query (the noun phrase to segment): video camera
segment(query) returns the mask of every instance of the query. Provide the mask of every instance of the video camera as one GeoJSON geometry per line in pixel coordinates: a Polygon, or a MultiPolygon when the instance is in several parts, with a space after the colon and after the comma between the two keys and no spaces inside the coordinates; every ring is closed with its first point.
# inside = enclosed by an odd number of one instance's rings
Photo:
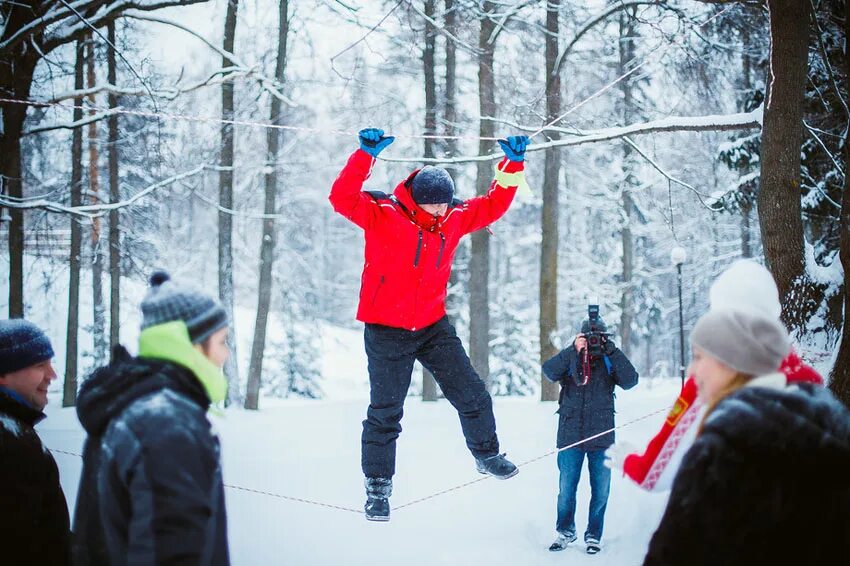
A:
{"type": "Polygon", "coordinates": [[[606,340],[613,335],[607,332],[607,327],[599,316],[599,305],[592,304],[588,306],[588,329],[582,328],[582,332],[587,340],[588,353],[594,357],[601,357],[603,354],[603,348],[606,340]]]}

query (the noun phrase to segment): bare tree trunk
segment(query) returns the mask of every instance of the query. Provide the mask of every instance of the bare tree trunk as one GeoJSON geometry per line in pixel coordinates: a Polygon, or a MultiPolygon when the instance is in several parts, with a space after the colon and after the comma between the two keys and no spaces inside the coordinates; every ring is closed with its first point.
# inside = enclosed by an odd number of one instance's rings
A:
{"type": "MultiPolygon", "coordinates": [[[[109,263],[110,285],[110,320],[109,343],[110,351],[118,345],[120,340],[120,289],[121,273],[120,258],[121,250],[119,216],[119,210],[111,210],[109,216],[109,263]]],[[[110,197],[110,203],[120,202],[118,137],[118,114],[113,114],[108,119],[108,158],[110,197]]],[[[113,85],[117,84],[116,54],[114,47],[116,42],[114,22],[110,21],[107,27],[108,39],[111,44],[108,48],[108,82],[113,85]]],[[[110,91],[108,98],[108,108],[116,108],[118,104],[118,97],[110,91]]]]}
{"type": "MultiPolygon", "coordinates": [[[[839,349],[830,377],[829,387],[836,397],[843,402],[846,406],[850,407],[850,325],[847,321],[847,316],[850,311],[850,284],[848,280],[850,272],[850,177],[846,173],[842,198],[840,217],[840,243],[839,256],[845,275],[843,290],[843,326],[839,349]]],[[[844,143],[844,172],[850,172],[850,132],[846,132],[844,143]]],[[[845,53],[845,80],[850,93],[850,53],[845,53]]],[[[845,39],[850,31],[850,2],[845,2],[845,39]]]]}
{"type": "MultiPolygon", "coordinates": [[[[753,205],[749,194],[745,194],[741,200],[741,233],[742,257],[747,258],[753,258],[751,217],[753,205]]],[[[745,24],[741,31],[741,38],[744,49],[742,55],[742,86],[744,91],[749,93],[752,87],[752,59],[750,51],[753,47],[750,32],[745,24]]],[[[741,110],[746,110],[746,108],[741,108],[741,110]]]]}
{"type": "Polygon", "coordinates": [[[764,113],[761,153],[761,185],[758,200],[758,210],[765,257],[778,286],[783,309],[782,318],[786,325],[794,331],[805,331],[806,322],[817,305],[816,290],[806,273],[804,255],[804,236],[801,212],[801,160],[800,151],[803,135],[803,106],[807,69],[810,3],[806,0],[768,0],[771,25],[771,48],[768,92],[764,113]]]}
{"type": "MultiPolygon", "coordinates": [[[[553,344],[551,339],[557,328],[557,289],[559,229],[558,222],[559,213],[560,151],[556,148],[545,149],[544,165],[543,196],[541,227],[542,231],[539,290],[540,300],[539,331],[541,364],[558,353],[558,348],[553,344]]],[[[547,123],[557,118],[561,113],[561,80],[555,64],[558,56],[560,35],[559,26],[559,17],[561,0],[549,0],[547,4],[546,31],[544,38],[545,50],[547,123]]],[[[560,389],[559,384],[551,382],[541,375],[541,401],[554,401],[558,399],[560,389]]],[[[559,139],[559,133],[550,132],[550,139],[559,139]]]]}
{"type": "MultiPolygon", "coordinates": [[[[0,109],[2,116],[2,126],[0,133],[0,192],[14,199],[23,197],[23,188],[20,140],[28,106],[21,104],[0,103],[0,109]]],[[[25,223],[23,210],[13,208],[8,211],[11,219],[8,240],[10,262],[9,281],[9,318],[20,318],[24,317],[23,268],[25,223]]],[[[7,60],[0,60],[0,96],[26,101],[29,97],[34,72],[39,56],[36,50],[22,48],[7,60]]]]}
{"type": "MultiPolygon", "coordinates": [[[[436,42],[435,26],[426,19],[424,50],[423,48],[423,58],[425,97],[425,135],[436,135],[436,104],[435,46],[436,42]]],[[[437,384],[432,374],[423,367],[423,374],[422,397],[423,401],[437,401],[437,384]]],[[[433,158],[435,154],[434,150],[435,140],[431,138],[424,138],[424,157],[433,158]]],[[[435,11],[435,0],[424,0],[424,12],[429,18],[433,19],[435,11]]]]}
{"type": "Polygon", "coordinates": [[[752,236],[751,219],[752,209],[752,205],[748,200],[741,203],[741,235],[742,257],[747,258],[753,258],[752,244],[751,242],[752,236]]]}
{"type": "MultiPolygon", "coordinates": [[[[456,102],[457,92],[456,69],[456,44],[448,38],[445,45],[445,72],[444,83],[443,127],[444,135],[450,138],[456,135],[458,118],[456,102]]],[[[444,24],[446,31],[456,37],[458,29],[454,0],[445,0],[444,5],[445,9],[444,24]]],[[[445,150],[448,155],[453,157],[457,155],[457,139],[445,139],[445,150]]],[[[457,179],[460,170],[455,166],[451,165],[446,167],[453,179],[457,179]]],[[[453,268],[450,278],[450,287],[455,288],[459,280],[456,272],[453,268]]],[[[459,302],[458,298],[459,292],[448,294],[447,303],[459,302]]],[[[449,308],[450,311],[457,311],[457,308],[449,308]]]]}
{"type": "MultiPolygon", "coordinates": [[[[470,278],[470,355],[471,363],[488,388],[490,387],[489,362],[489,337],[490,331],[489,308],[489,234],[487,230],[480,230],[471,234],[471,255],[469,264],[470,278]]],[[[494,117],[496,113],[495,94],[495,81],[493,69],[494,55],[494,46],[488,41],[495,28],[495,24],[492,18],[482,17],[480,22],[478,68],[479,106],[480,117],[479,134],[480,138],[490,138],[494,136],[494,122],[484,117],[494,117]]],[[[478,195],[486,195],[493,177],[492,162],[482,161],[477,164],[477,176],[476,187],[478,195]]],[[[482,139],[479,143],[479,154],[483,155],[492,152],[492,142],[482,139]]],[[[482,5],[482,11],[491,15],[496,9],[493,3],[485,0],[482,5]]]]}
{"type": "MultiPolygon", "coordinates": [[[[224,211],[219,211],[218,277],[219,281],[219,296],[231,322],[231,326],[228,338],[228,344],[231,354],[224,369],[229,381],[228,396],[226,403],[238,402],[240,394],[236,344],[236,326],[234,312],[233,261],[232,238],[232,215],[224,211]]],[[[221,170],[219,174],[219,204],[223,209],[233,210],[233,183],[234,139],[233,125],[223,123],[220,130],[221,137],[220,158],[221,170]]],[[[233,54],[237,19],[238,0],[228,0],[223,39],[223,50],[233,54]]],[[[234,116],[234,86],[232,81],[222,83],[222,120],[232,120],[234,116]]],[[[225,56],[222,62],[223,68],[232,65],[232,61],[225,56]]]]}
{"type": "MultiPolygon", "coordinates": [[[[78,382],[78,351],[79,305],[82,234],[82,228],[79,218],[75,215],[70,215],[71,230],[69,290],[69,298],[66,345],[65,376],[63,390],[63,407],[75,406],[78,382]]],[[[82,205],[83,151],[83,134],[82,127],[73,129],[71,156],[72,169],[71,176],[71,207],[82,205]]],[[[75,77],[74,88],[78,91],[84,88],[84,42],[81,40],[76,43],[75,60],[75,77]]],[[[74,98],[73,122],[82,120],[82,98],[74,98]]]]}
{"type": "MultiPolygon", "coordinates": [[[[632,147],[624,143],[624,167],[626,175],[622,182],[621,197],[623,225],[621,230],[622,252],[622,282],[620,332],[620,349],[628,356],[630,352],[632,323],[634,316],[633,291],[633,274],[634,268],[633,253],[634,245],[631,228],[632,216],[634,205],[631,192],[636,183],[632,172],[631,161],[632,147]]],[[[631,11],[619,14],[619,26],[620,32],[618,76],[623,76],[629,70],[634,59],[635,46],[633,38],[635,31],[631,11]]],[[[623,124],[631,123],[634,104],[631,79],[626,79],[619,83],[623,96],[623,124]]]]}
{"type": "MultiPolygon", "coordinates": [[[[102,282],[103,258],[100,247],[100,238],[101,224],[99,218],[94,218],[92,222],[91,245],[91,265],[93,312],[93,355],[95,368],[102,365],[106,359],[105,316],[102,282]]],[[[89,193],[92,204],[100,204],[98,129],[96,121],[88,125],[89,175],[89,193]]],[[[96,61],[95,46],[92,36],[89,35],[87,65],[87,85],[90,89],[96,86],[96,61]]],[[[97,106],[95,94],[90,94],[89,101],[93,108],[97,106]]],[[[88,113],[93,116],[97,114],[97,110],[92,110],[88,113]]]]}
{"type": "MultiPolygon", "coordinates": [[[[268,315],[270,310],[273,281],[272,272],[276,240],[275,222],[273,218],[265,218],[263,222],[262,239],[260,253],[260,277],[258,293],[258,302],[248,378],[245,408],[254,410],[258,409],[258,405],[267,328],[268,315]]],[[[276,213],[278,155],[281,129],[267,129],[267,151],[266,166],[268,172],[265,176],[265,199],[264,212],[268,215],[276,213]]],[[[288,25],[288,0],[279,0],[279,33],[275,79],[278,85],[284,84],[287,55],[288,25]]],[[[270,123],[282,124],[281,108],[282,104],[278,97],[271,97],[270,123]]]]}

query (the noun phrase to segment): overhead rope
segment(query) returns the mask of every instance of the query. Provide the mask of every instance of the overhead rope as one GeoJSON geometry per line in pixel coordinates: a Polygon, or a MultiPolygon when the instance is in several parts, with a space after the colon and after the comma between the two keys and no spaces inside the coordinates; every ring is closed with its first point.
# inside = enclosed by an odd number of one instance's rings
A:
{"type": "MultiPolygon", "coordinates": [[[[81,109],[87,111],[97,111],[150,118],[166,118],[177,121],[195,122],[254,127],[335,135],[357,137],[358,132],[310,127],[285,125],[246,120],[227,119],[171,113],[162,111],[153,112],[119,107],[115,108],[109,108],[91,105],[81,105],[65,104],[57,102],[0,98],[0,103],[17,104],[42,108],[56,108],[66,110],[81,109]]],[[[486,137],[428,134],[394,134],[394,137],[402,139],[440,139],[478,141],[482,140],[497,141],[500,137],[486,137]]]]}
{"type": "MultiPolygon", "coordinates": [[[[224,484],[225,488],[289,501],[360,514],[365,512],[361,509],[356,509],[338,505],[326,503],[308,499],[285,495],[269,491],[228,484],[224,484]]],[[[537,462],[559,452],[573,448],[582,444],[656,415],[669,411],[669,406],[645,415],[586,438],[564,447],[555,449],[536,457],[517,464],[518,468],[537,462]]],[[[408,502],[394,507],[393,511],[411,507],[420,503],[451,493],[492,478],[492,476],[486,475],[471,481],[466,482],[408,502]]],[[[83,458],[81,454],[64,450],[49,448],[50,452],[83,458]]]]}

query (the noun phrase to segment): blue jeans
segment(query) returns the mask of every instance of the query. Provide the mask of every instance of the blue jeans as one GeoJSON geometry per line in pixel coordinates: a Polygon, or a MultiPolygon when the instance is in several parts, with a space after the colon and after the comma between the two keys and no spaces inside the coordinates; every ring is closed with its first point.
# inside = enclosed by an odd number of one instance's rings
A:
{"type": "Polygon", "coordinates": [[[604,523],[604,519],[610,488],[611,470],[603,464],[605,458],[603,450],[585,452],[577,448],[572,448],[558,452],[557,464],[560,472],[556,530],[561,533],[576,533],[575,521],[576,499],[576,494],[585,455],[587,456],[591,490],[591,495],[588,524],[585,534],[585,540],[590,537],[601,540],[604,523]]]}

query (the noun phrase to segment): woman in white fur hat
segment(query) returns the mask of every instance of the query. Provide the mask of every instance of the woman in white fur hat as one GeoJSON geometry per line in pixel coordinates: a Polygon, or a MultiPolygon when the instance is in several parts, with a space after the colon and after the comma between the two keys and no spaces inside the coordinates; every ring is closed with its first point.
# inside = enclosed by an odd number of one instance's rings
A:
{"type": "Polygon", "coordinates": [[[786,376],[778,370],[791,345],[785,328],[774,318],[752,310],[711,310],[696,323],[691,335],[693,360],[689,369],[697,385],[699,398],[707,405],[693,447],[686,453],[675,478],[667,508],[649,546],[644,565],[721,564],[725,566],[763,564],[779,565],[826,564],[841,556],[850,555],[850,412],[823,387],[805,383],[788,385],[786,376]]]}
{"type": "MultiPolygon", "coordinates": [[[[696,436],[697,430],[704,414],[705,404],[698,394],[698,388],[693,375],[689,374],[679,395],[659,430],[642,452],[627,443],[615,444],[607,453],[606,465],[619,470],[643,489],[651,491],[669,491],[682,459],[696,436]]],[[[778,321],[781,311],[778,290],[771,274],[765,267],[751,260],[738,260],[731,264],[715,281],[710,288],[709,297],[711,310],[740,310],[759,313],[778,321]]],[[[779,370],[786,376],[788,384],[801,382],[823,385],[822,378],[814,369],[803,362],[792,348],[782,362],[779,370]]]]}

